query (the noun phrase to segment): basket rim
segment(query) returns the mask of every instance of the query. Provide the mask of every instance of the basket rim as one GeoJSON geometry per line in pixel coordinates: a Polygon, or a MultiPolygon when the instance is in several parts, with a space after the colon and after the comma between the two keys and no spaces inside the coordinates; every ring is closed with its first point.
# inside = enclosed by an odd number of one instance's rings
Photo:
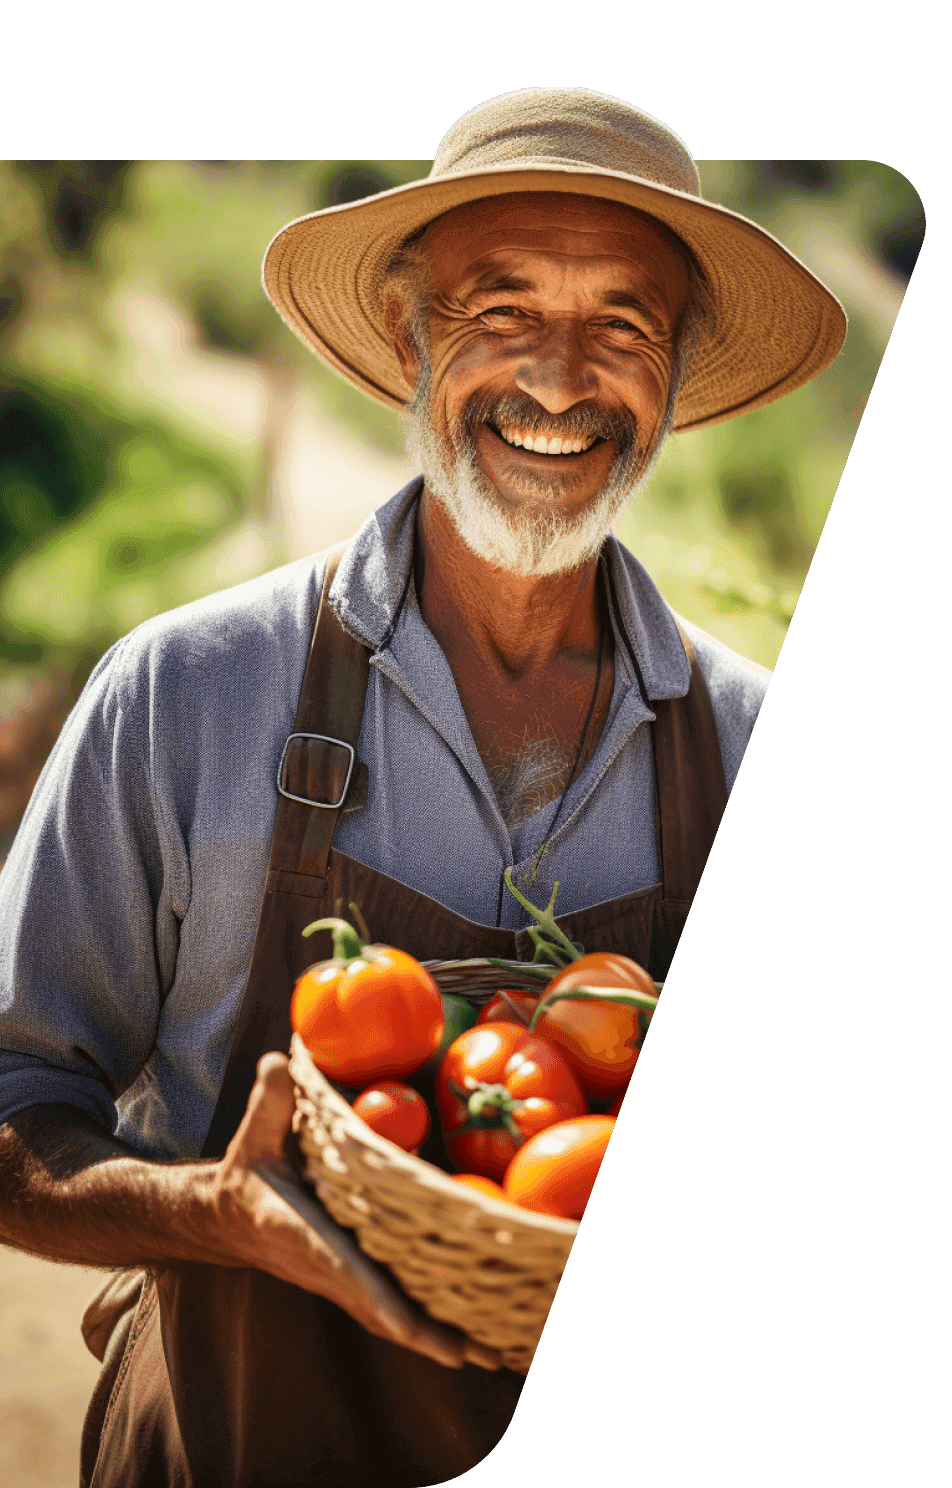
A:
{"type": "Polygon", "coordinates": [[[539,971],[551,972],[553,976],[561,969],[553,964],[538,962],[523,962],[501,958],[477,958],[458,959],[432,959],[419,963],[428,969],[439,968],[471,969],[482,972],[489,968],[495,971],[510,972],[517,975],[521,974],[542,981],[538,976],[539,971]]]}
{"type": "Polygon", "coordinates": [[[310,1099],[307,1083],[315,1084],[325,1105],[347,1123],[348,1134],[368,1149],[377,1153],[392,1172],[396,1171],[416,1183],[424,1181],[427,1188],[451,1201],[454,1207],[482,1212],[489,1218],[509,1222],[499,1228],[521,1227],[567,1238],[577,1236],[580,1221],[541,1214],[460,1184],[450,1175],[434,1165],[402,1149],[388,1139],[373,1131],[333,1087],[314,1062],[299,1035],[294,1032],[291,1042],[290,1070],[298,1090],[306,1099],[310,1099]]]}

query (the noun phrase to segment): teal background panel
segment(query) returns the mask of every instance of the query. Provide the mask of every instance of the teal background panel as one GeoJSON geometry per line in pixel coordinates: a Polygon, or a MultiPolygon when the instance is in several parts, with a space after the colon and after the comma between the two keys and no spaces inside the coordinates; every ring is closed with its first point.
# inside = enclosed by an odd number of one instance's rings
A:
{"type": "Polygon", "coordinates": [[[928,233],[644,1054],[512,1427],[489,1459],[456,1481],[470,1488],[619,1481],[663,1487],[934,1484],[948,1474],[948,1252],[948,973],[945,966],[948,800],[945,614],[949,547],[945,335],[935,335],[948,306],[948,188],[939,60],[949,53],[928,8],[805,3],[777,14],[756,3],[626,10],[599,3],[526,8],[497,3],[451,12],[433,2],[380,13],[282,3],[268,11],[203,4],[20,10],[5,20],[8,64],[0,113],[6,155],[422,158],[466,107],[517,86],[570,82],[631,98],[682,133],[698,158],[876,158],[904,172],[924,198],[928,233]]]}

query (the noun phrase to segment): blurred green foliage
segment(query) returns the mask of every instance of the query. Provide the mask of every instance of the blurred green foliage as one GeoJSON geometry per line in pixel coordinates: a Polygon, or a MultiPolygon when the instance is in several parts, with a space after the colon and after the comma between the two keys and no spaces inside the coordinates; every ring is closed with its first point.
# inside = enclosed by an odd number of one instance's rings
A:
{"type": "Polygon", "coordinates": [[[843,303],[850,321],[845,346],[836,362],[813,382],[768,407],[708,429],[670,438],[651,484],[632,505],[619,530],[676,609],[742,653],[771,667],[775,662],[877,372],[925,231],[922,206],[910,182],[886,165],[862,161],[699,162],[705,196],[751,218],[771,232],[824,281],[843,303]]]}
{"type": "MultiPolygon", "coordinates": [[[[0,682],[18,669],[44,669],[73,691],[103,648],[145,617],[280,562],[287,556],[269,494],[282,402],[291,387],[305,386],[323,412],[381,450],[400,451],[399,420],[325,369],[281,323],[260,287],[260,263],[270,237],[292,218],[424,176],[426,161],[39,163],[0,164],[0,682]]],[[[705,195],[762,223],[827,282],[846,307],[851,323],[845,351],[820,379],[770,407],[717,427],[671,438],[651,486],[636,501],[619,529],[677,610],[768,666],[775,660],[889,336],[925,227],[913,187],[897,172],[873,162],[701,163],[705,195]]]]}

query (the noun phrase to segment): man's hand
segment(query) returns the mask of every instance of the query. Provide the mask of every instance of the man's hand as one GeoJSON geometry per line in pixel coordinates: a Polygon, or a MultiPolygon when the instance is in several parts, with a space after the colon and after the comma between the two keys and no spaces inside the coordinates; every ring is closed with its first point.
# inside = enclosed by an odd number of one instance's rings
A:
{"type": "Polygon", "coordinates": [[[325,1297],[344,1309],[370,1332],[428,1356],[451,1368],[469,1361],[492,1369],[499,1368],[498,1356],[440,1325],[426,1320],[361,1252],[356,1244],[305,1191],[283,1153],[294,1110],[294,1091],[286,1057],[271,1053],[261,1060],[246,1114],[222,1161],[209,1169],[212,1196],[224,1247],[244,1264],[266,1269],[277,1277],[325,1297]]]}
{"type": "Polygon", "coordinates": [[[0,1129],[0,1241],[48,1258],[94,1267],[168,1266],[182,1261],[259,1268],[339,1305],[371,1332],[457,1369],[467,1362],[498,1369],[499,1357],[440,1324],[426,1320],[361,1252],[305,1190],[283,1154],[295,1103],[287,1059],[273,1053],[262,1060],[243,1121],[223,1160],[168,1163],[145,1160],[69,1106],[29,1108],[0,1129]]]}

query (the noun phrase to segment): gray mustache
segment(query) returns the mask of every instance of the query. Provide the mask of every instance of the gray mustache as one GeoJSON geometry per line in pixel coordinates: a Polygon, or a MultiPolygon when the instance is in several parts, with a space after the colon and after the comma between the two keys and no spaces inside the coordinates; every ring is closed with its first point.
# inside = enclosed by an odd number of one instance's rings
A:
{"type": "Polygon", "coordinates": [[[463,412],[462,422],[467,437],[471,440],[480,424],[490,423],[499,428],[509,425],[531,433],[544,432],[554,437],[573,438],[601,438],[614,441],[620,455],[637,446],[638,434],[637,420],[628,410],[600,408],[592,404],[582,403],[560,414],[550,414],[527,394],[486,395],[477,393],[467,403],[463,412]]]}

